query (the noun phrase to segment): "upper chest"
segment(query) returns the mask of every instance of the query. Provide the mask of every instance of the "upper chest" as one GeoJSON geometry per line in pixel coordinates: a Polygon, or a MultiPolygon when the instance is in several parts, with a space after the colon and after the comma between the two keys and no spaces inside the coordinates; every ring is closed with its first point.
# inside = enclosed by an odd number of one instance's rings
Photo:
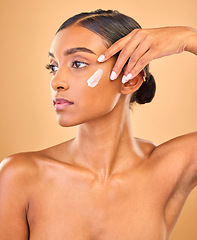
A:
{"type": "Polygon", "coordinates": [[[54,174],[48,172],[31,192],[28,219],[32,233],[42,235],[46,238],[47,234],[56,236],[60,239],[67,239],[62,236],[68,236],[68,239],[80,239],[84,240],[91,239],[118,239],[116,240],[125,239],[147,239],[142,236],[148,236],[150,233],[150,239],[154,239],[152,234],[161,234],[164,230],[164,217],[163,212],[167,197],[165,182],[155,175],[138,172],[129,177],[112,179],[104,184],[82,175],[69,172],[66,176],[60,171],[54,174]],[[80,238],[78,236],[85,236],[80,238]]]}

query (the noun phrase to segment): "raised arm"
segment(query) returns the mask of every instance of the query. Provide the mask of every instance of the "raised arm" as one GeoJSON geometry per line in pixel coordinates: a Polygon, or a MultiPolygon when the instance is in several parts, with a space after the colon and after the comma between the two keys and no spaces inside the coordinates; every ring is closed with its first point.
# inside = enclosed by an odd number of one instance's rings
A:
{"type": "MultiPolygon", "coordinates": [[[[124,70],[125,76],[128,76],[128,81],[134,77],[149,63],[153,60],[162,57],[187,51],[197,55],[197,30],[190,27],[162,27],[164,28],[146,29],[136,29],[112,45],[112,46],[102,53],[104,57],[99,58],[99,60],[105,61],[115,54],[120,51],[119,56],[112,70],[118,75],[122,71],[123,67],[129,58],[128,64],[124,70]]],[[[181,169],[181,174],[188,189],[197,185],[197,131],[183,136],[178,137],[158,147],[155,153],[161,154],[168,153],[169,159],[173,159],[177,164],[177,168],[181,169]]],[[[113,79],[116,74],[112,74],[113,79]]]]}
{"type": "Polygon", "coordinates": [[[124,70],[124,74],[127,80],[134,78],[145,66],[153,60],[159,58],[170,55],[180,53],[184,51],[188,51],[192,53],[197,55],[197,30],[190,27],[162,27],[164,28],[142,29],[136,29],[126,36],[116,42],[102,54],[102,56],[98,58],[98,61],[101,62],[108,60],[112,56],[120,51],[119,56],[113,68],[112,72],[113,72],[111,80],[114,80],[119,75],[128,59],[130,60],[124,70]]]}

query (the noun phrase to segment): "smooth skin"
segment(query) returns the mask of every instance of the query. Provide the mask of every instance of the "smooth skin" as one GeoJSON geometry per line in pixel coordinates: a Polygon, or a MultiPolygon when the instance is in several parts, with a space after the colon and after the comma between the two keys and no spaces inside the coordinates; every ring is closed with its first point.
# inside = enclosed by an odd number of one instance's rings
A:
{"type": "Polygon", "coordinates": [[[197,34],[196,30],[186,27],[160,28],[156,29],[136,30],[107,49],[103,39],[86,28],[73,25],[57,33],[51,45],[49,61],[52,66],[52,73],[51,86],[52,98],[63,97],[74,103],[63,109],[56,111],[58,123],[62,126],[68,126],[79,125],[76,138],[41,151],[16,154],[9,157],[1,163],[0,176],[0,240],[7,240],[118,240],[168,240],[186,199],[190,192],[197,185],[197,133],[191,133],[174,139],[159,146],[133,136],[129,114],[129,98],[142,84],[144,72],[143,67],[150,61],[159,57],[181,52],[185,50],[197,55],[197,34]],[[91,89],[87,84],[87,79],[100,67],[103,71],[103,75],[98,85],[91,89]],[[88,48],[95,53],[76,51],[68,54],[67,50],[78,47],[88,48]],[[122,76],[132,72],[133,78],[125,84],[121,83],[122,76]],[[112,69],[118,74],[117,80],[111,82],[110,77],[112,69]],[[125,72],[121,71],[129,55],[131,60],[125,72]],[[97,60],[102,53],[106,56],[105,61],[100,64],[97,60]],[[123,49],[117,61],[113,54],[123,49]]]}

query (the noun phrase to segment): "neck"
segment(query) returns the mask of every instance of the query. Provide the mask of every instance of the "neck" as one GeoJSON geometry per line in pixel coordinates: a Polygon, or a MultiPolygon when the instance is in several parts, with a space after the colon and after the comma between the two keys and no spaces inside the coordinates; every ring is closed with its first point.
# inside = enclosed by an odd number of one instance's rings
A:
{"type": "Polygon", "coordinates": [[[128,107],[120,110],[121,112],[114,109],[110,113],[103,117],[99,119],[94,120],[85,123],[79,126],[78,130],[77,135],[73,143],[73,158],[75,163],[88,169],[95,173],[104,181],[112,174],[123,171],[127,169],[138,159],[141,154],[135,139],[133,136],[132,131],[129,111],[128,107]]]}

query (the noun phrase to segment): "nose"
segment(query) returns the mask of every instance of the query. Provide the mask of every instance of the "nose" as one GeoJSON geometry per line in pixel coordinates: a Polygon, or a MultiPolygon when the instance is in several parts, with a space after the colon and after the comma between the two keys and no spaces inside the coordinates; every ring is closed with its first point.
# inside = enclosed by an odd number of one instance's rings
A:
{"type": "Polygon", "coordinates": [[[50,84],[51,84],[51,86],[55,91],[66,90],[69,88],[68,82],[65,80],[69,77],[67,76],[66,78],[65,74],[62,73],[58,70],[53,77],[50,84]]]}

